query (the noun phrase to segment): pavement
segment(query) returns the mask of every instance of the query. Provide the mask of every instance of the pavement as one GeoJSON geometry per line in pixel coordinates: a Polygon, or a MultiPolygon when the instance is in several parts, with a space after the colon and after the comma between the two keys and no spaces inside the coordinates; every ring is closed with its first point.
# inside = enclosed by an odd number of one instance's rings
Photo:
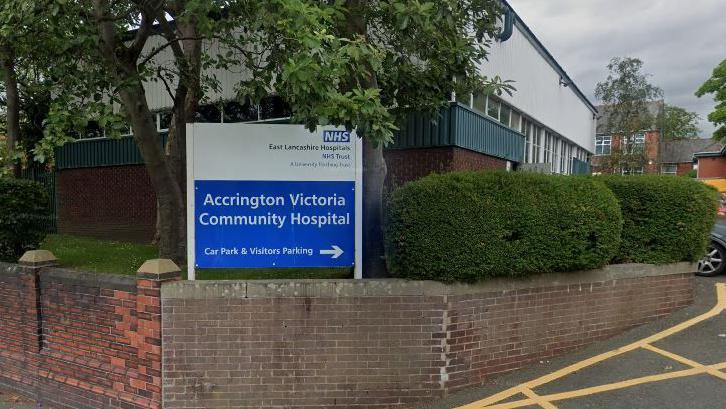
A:
{"type": "Polygon", "coordinates": [[[694,304],[657,321],[638,327],[623,334],[562,357],[534,364],[530,367],[494,379],[482,387],[468,390],[451,396],[445,400],[419,406],[423,409],[505,409],[509,408],[582,409],[726,409],[726,275],[714,278],[696,277],[694,304]]]}
{"type": "Polygon", "coordinates": [[[0,409],[34,409],[39,408],[36,403],[9,390],[0,387],[0,409]]]}

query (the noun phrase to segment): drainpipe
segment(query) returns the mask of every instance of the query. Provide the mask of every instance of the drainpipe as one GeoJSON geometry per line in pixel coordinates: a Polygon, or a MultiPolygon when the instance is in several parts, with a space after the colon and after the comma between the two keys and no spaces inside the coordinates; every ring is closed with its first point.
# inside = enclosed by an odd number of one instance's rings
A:
{"type": "Polygon", "coordinates": [[[501,33],[496,37],[500,42],[504,42],[508,40],[512,36],[513,32],[513,28],[515,16],[514,12],[511,8],[507,7],[507,9],[505,13],[503,29],[501,33]]]}

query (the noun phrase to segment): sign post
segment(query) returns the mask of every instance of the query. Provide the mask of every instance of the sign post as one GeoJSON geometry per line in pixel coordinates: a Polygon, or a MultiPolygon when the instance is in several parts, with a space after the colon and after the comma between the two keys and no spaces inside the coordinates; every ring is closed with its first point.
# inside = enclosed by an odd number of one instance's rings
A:
{"type": "Polygon", "coordinates": [[[214,268],[311,267],[354,267],[355,278],[362,278],[362,152],[360,139],[353,133],[330,127],[320,127],[313,133],[298,125],[246,124],[189,124],[187,130],[187,181],[188,279],[195,280],[195,269],[214,268]]]}

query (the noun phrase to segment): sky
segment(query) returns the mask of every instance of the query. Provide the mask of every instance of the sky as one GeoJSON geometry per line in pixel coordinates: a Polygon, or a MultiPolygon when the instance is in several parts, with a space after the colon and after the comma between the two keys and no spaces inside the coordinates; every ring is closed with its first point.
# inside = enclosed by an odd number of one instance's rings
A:
{"type": "Polygon", "coordinates": [[[700,114],[702,118],[700,125],[702,137],[711,137],[715,127],[705,118],[715,105],[711,94],[698,99],[693,93],[710,75],[717,64],[726,58],[726,24],[723,17],[726,13],[726,0],[569,0],[509,0],[510,4],[590,100],[597,104],[594,94],[595,85],[607,77],[606,64],[615,56],[640,58],[644,63],[644,72],[652,74],[651,83],[663,89],[666,103],[683,107],[700,114]]]}

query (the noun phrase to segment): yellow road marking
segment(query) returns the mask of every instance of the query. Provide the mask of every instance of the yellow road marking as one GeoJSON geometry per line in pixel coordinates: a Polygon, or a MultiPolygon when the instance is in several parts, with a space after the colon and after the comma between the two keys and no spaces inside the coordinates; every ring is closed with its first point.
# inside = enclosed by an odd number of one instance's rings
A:
{"type": "MultiPolygon", "coordinates": [[[[571,399],[615,390],[628,388],[637,385],[662,381],[703,374],[709,369],[722,369],[726,367],[726,362],[720,364],[707,367],[703,369],[696,368],[642,377],[613,383],[564,392],[540,396],[540,398],[549,401],[555,401],[571,399]]],[[[482,407],[486,409],[511,409],[525,407],[536,403],[534,399],[529,398],[512,402],[482,407]]]]}
{"type": "Polygon", "coordinates": [[[551,403],[547,401],[542,398],[529,388],[522,388],[522,393],[529,398],[534,400],[539,406],[545,409],[557,409],[557,407],[551,403]]]}
{"type": "MultiPolygon", "coordinates": [[[[716,283],[717,304],[710,310],[700,315],[645,338],[627,345],[595,356],[581,361],[536,379],[508,389],[484,399],[462,406],[456,409],[503,408],[513,408],[521,406],[510,406],[517,403],[525,403],[522,407],[536,403],[532,398],[504,404],[491,406],[496,403],[522,392],[526,389],[532,389],[608,359],[636,349],[670,336],[710,318],[718,315],[726,309],[726,283],[716,283]]],[[[654,379],[647,382],[659,381],[662,376],[670,376],[663,379],[671,379],[672,374],[686,373],[690,374],[679,376],[687,376],[705,372],[712,367],[697,368],[664,374],[654,375],[616,383],[621,384],[638,380],[632,386],[642,383],[642,379],[654,379]]],[[[547,397],[542,397],[547,401],[557,400],[547,397]]],[[[595,387],[586,389],[600,388],[595,387]]]]}
{"type": "Polygon", "coordinates": [[[723,373],[715,369],[709,368],[707,366],[670,352],[648,344],[643,346],[643,348],[651,351],[694,368],[702,369],[709,374],[719,378],[726,381],[726,374],[723,373]]]}

